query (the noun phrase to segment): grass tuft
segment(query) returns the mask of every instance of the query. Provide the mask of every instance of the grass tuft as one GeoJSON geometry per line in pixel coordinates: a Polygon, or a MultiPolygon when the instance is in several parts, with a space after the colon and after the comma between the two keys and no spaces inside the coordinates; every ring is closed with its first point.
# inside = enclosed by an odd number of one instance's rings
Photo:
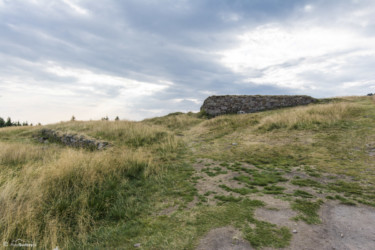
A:
{"type": "Polygon", "coordinates": [[[245,232],[245,238],[250,242],[252,246],[256,248],[261,247],[266,247],[283,248],[288,246],[291,238],[292,238],[292,234],[291,234],[289,229],[286,227],[277,228],[276,225],[266,222],[261,221],[257,221],[255,229],[248,227],[245,232]]]}
{"type": "Polygon", "coordinates": [[[278,112],[272,115],[268,116],[261,120],[258,126],[259,130],[264,131],[269,131],[281,129],[301,130],[310,129],[318,129],[336,126],[340,127],[345,124],[344,122],[358,116],[362,110],[359,105],[351,103],[342,102],[340,103],[330,103],[326,104],[310,105],[306,107],[299,107],[288,110],[278,112]]]}
{"type": "Polygon", "coordinates": [[[302,199],[298,199],[293,203],[292,204],[292,209],[293,209],[301,213],[301,214],[294,218],[298,221],[300,219],[304,221],[308,224],[317,224],[321,223],[320,219],[319,218],[318,211],[320,207],[323,203],[321,200],[316,201],[316,202],[307,201],[302,199]]]}

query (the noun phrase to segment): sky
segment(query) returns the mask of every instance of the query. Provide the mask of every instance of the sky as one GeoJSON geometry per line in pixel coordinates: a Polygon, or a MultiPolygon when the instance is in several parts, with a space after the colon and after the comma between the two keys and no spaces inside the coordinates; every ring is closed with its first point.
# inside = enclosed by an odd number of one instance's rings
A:
{"type": "Polygon", "coordinates": [[[139,120],[175,112],[199,111],[204,99],[211,95],[239,94],[244,95],[266,94],[271,95],[308,95],[318,98],[352,95],[364,95],[375,91],[375,0],[164,0],[0,0],[0,117],[45,124],[69,120],[74,115],[77,120],[96,120],[106,116],[112,120],[117,116],[125,120],[139,120]]]}

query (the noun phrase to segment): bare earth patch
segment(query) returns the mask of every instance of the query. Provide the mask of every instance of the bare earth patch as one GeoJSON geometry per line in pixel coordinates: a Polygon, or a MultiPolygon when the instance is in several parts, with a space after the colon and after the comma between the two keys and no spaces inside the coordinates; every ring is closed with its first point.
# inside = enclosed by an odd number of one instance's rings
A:
{"type": "MultiPolygon", "coordinates": [[[[224,185],[230,188],[242,188],[247,186],[233,179],[240,175],[249,176],[249,174],[231,170],[217,162],[207,159],[201,159],[198,163],[194,164],[197,179],[196,186],[199,194],[206,196],[208,205],[216,205],[215,195],[231,195],[237,197],[245,197],[263,201],[265,206],[255,211],[255,219],[265,221],[275,224],[279,227],[288,227],[293,234],[290,246],[284,249],[299,250],[331,250],[335,249],[340,250],[365,250],[375,249],[375,208],[360,205],[356,206],[350,206],[341,204],[337,201],[326,200],[324,194],[315,187],[293,185],[289,182],[278,183],[278,185],[285,188],[284,193],[291,195],[297,190],[301,190],[312,194],[315,198],[319,198],[327,201],[321,207],[319,211],[319,217],[323,223],[316,225],[309,225],[302,221],[296,221],[292,219],[299,214],[291,209],[289,201],[279,199],[273,195],[265,194],[261,192],[242,195],[233,192],[229,192],[219,186],[224,185]],[[206,171],[214,169],[223,169],[223,172],[209,176],[206,171]]],[[[249,243],[241,238],[241,232],[231,227],[224,227],[211,230],[201,241],[197,249],[252,249],[249,243]]],[[[310,176],[296,168],[283,176],[290,180],[296,177],[302,180],[309,179],[324,184],[330,183],[338,179],[340,180],[351,181],[349,177],[341,178],[335,175],[315,177],[310,176]]],[[[241,165],[246,168],[255,168],[254,166],[243,163],[241,165]]],[[[261,248],[264,249],[274,249],[272,248],[261,248]]]]}
{"type": "MultiPolygon", "coordinates": [[[[290,246],[284,249],[299,250],[313,250],[317,249],[326,250],[330,250],[334,249],[341,250],[370,250],[375,248],[375,218],[375,209],[368,207],[356,207],[337,204],[337,203],[325,203],[320,210],[320,217],[323,224],[315,225],[308,225],[301,221],[296,222],[289,219],[295,216],[295,212],[283,206],[277,210],[272,210],[268,208],[261,208],[256,210],[255,215],[257,219],[267,221],[282,226],[286,226],[292,230],[297,231],[293,236],[290,246]]],[[[266,249],[273,249],[271,248],[263,248],[266,249]]]]}
{"type": "Polygon", "coordinates": [[[232,227],[224,227],[220,228],[217,228],[210,231],[200,242],[196,250],[246,250],[253,249],[247,241],[243,240],[241,236],[241,232],[232,227]]]}
{"type": "Polygon", "coordinates": [[[360,250],[375,249],[375,210],[374,208],[362,206],[356,207],[341,205],[328,205],[323,207],[323,224],[328,233],[327,234],[330,245],[336,249],[351,249],[360,250]]]}
{"type": "Polygon", "coordinates": [[[212,205],[216,204],[216,199],[213,197],[216,195],[231,195],[235,197],[242,196],[237,193],[233,192],[229,192],[218,186],[225,185],[231,188],[243,188],[244,186],[243,184],[233,180],[233,178],[240,175],[238,172],[232,171],[224,167],[219,165],[219,163],[208,159],[205,159],[201,162],[193,165],[196,172],[195,176],[200,177],[195,185],[200,195],[205,195],[208,191],[207,200],[208,204],[212,205]],[[226,172],[225,174],[219,174],[215,176],[209,176],[204,172],[201,171],[206,168],[211,168],[218,167],[222,169],[222,170],[226,172]],[[209,166],[206,164],[211,164],[209,166]]]}

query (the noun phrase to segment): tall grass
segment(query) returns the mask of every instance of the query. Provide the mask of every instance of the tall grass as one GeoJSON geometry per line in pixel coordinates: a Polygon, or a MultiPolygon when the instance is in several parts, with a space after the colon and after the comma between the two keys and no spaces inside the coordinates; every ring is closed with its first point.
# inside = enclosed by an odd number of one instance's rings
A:
{"type": "Polygon", "coordinates": [[[52,248],[56,246],[62,247],[71,244],[85,243],[90,232],[100,223],[121,220],[125,222],[134,219],[135,215],[140,212],[142,205],[142,200],[146,193],[142,191],[142,186],[146,186],[166,168],[166,162],[175,159],[181,147],[182,143],[167,131],[146,125],[137,125],[131,122],[73,122],[49,126],[55,129],[61,128],[72,131],[86,131],[87,134],[98,135],[108,140],[112,139],[118,144],[106,151],[91,152],[83,150],[72,149],[52,144],[46,145],[0,142],[0,241],[10,241],[16,239],[21,239],[35,242],[39,248],[52,248]],[[121,144],[122,139],[126,141],[125,145],[121,144]]]}
{"type": "MultiPolygon", "coordinates": [[[[152,174],[158,173],[161,167],[155,164],[150,154],[139,150],[131,152],[99,152],[95,153],[66,149],[45,163],[32,164],[26,168],[22,168],[17,176],[11,175],[5,176],[2,172],[2,177],[5,182],[1,185],[0,198],[0,214],[2,214],[0,226],[1,237],[3,241],[20,238],[32,240],[45,247],[51,247],[55,245],[64,245],[71,239],[84,241],[87,234],[97,221],[103,219],[125,219],[126,208],[119,209],[119,206],[128,204],[128,197],[124,197],[121,189],[126,189],[127,183],[135,178],[143,179],[152,174]]],[[[25,154],[26,158],[33,159],[39,149],[31,150],[29,154],[25,154]]],[[[42,151],[36,155],[44,155],[42,151]]]]}
{"type": "Polygon", "coordinates": [[[76,121],[72,122],[65,122],[49,126],[47,127],[67,132],[73,132],[84,133],[93,137],[114,142],[118,145],[125,145],[133,147],[139,147],[157,144],[168,139],[168,131],[158,126],[147,125],[139,122],[125,121],[93,121],[87,122],[76,121]]]}
{"type": "Polygon", "coordinates": [[[259,114],[244,114],[240,115],[225,115],[213,118],[202,123],[203,133],[207,134],[208,137],[214,138],[218,138],[234,132],[235,130],[252,127],[259,123],[259,114]]]}
{"type": "Polygon", "coordinates": [[[163,117],[158,117],[144,120],[144,123],[148,124],[157,125],[167,128],[171,130],[177,130],[182,131],[190,128],[198,124],[203,121],[203,119],[199,119],[196,114],[190,113],[186,114],[180,113],[172,113],[168,115],[163,117]]]}
{"type": "MultiPolygon", "coordinates": [[[[6,143],[0,142],[0,165],[4,167],[12,167],[25,164],[27,163],[39,161],[44,159],[45,155],[44,150],[48,150],[42,146],[33,146],[29,144],[11,143],[6,143]]],[[[52,148],[48,149],[50,155],[52,153],[52,148]]]]}
{"type": "Polygon", "coordinates": [[[358,115],[361,111],[361,107],[357,104],[341,102],[342,103],[334,103],[317,105],[313,105],[305,107],[299,107],[291,109],[284,110],[283,112],[278,112],[264,118],[260,122],[258,126],[259,129],[267,131],[283,128],[290,129],[310,129],[333,126],[343,121],[348,120],[358,115]]]}

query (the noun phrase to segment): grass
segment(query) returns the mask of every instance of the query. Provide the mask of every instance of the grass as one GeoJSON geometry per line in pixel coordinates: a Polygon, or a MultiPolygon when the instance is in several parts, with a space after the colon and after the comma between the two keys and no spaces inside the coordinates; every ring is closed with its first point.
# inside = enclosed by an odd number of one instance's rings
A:
{"type": "Polygon", "coordinates": [[[310,179],[296,179],[296,178],[291,181],[291,182],[294,186],[295,185],[302,187],[322,187],[323,185],[317,181],[310,179]]]}
{"type": "Polygon", "coordinates": [[[216,176],[221,174],[225,174],[228,172],[224,170],[221,169],[223,168],[217,167],[212,168],[206,167],[208,168],[203,168],[202,171],[203,172],[207,174],[207,175],[211,177],[216,176]]]}
{"type": "Polygon", "coordinates": [[[302,220],[306,222],[308,224],[317,224],[321,223],[318,213],[317,213],[319,209],[323,202],[321,200],[315,201],[317,202],[308,201],[301,199],[296,199],[294,203],[292,203],[292,208],[300,213],[301,214],[294,218],[297,220],[302,220]]]}
{"type": "Polygon", "coordinates": [[[341,102],[342,103],[333,103],[294,108],[283,112],[278,112],[261,120],[258,126],[259,130],[264,131],[270,131],[280,129],[302,130],[327,128],[338,125],[344,121],[349,121],[353,116],[357,116],[361,114],[361,109],[357,104],[341,102]]]}
{"type": "Polygon", "coordinates": [[[176,112],[163,117],[158,117],[144,120],[143,122],[144,124],[153,125],[157,125],[159,126],[178,133],[182,133],[187,130],[203,121],[202,119],[199,119],[197,115],[191,112],[186,114],[180,112],[176,112]]]}
{"type": "MultiPolygon", "coordinates": [[[[280,184],[288,181],[298,187],[311,187],[318,193],[327,193],[326,199],[333,199],[348,205],[363,203],[375,207],[375,162],[369,151],[375,138],[375,115],[374,102],[371,97],[347,97],[338,99],[326,100],[318,104],[250,114],[220,116],[209,120],[194,113],[176,113],[139,122],[121,121],[78,121],[53,124],[45,127],[65,133],[75,133],[111,143],[112,147],[103,151],[88,151],[70,148],[55,143],[39,144],[32,136],[43,127],[0,128],[0,237],[3,242],[18,239],[36,242],[40,248],[85,249],[132,248],[135,243],[141,243],[143,248],[170,249],[194,249],[201,238],[212,229],[230,225],[240,230],[253,247],[287,247],[292,236],[289,229],[255,219],[254,210],[266,204],[246,197],[289,194],[280,184]],[[223,190],[236,194],[227,196],[213,190],[198,191],[195,185],[198,181],[192,163],[205,164],[207,158],[211,164],[203,168],[204,178],[199,179],[200,184],[215,176],[235,173],[235,180],[245,187],[233,188],[225,181],[215,184],[223,190]],[[207,202],[212,194],[219,205],[211,205],[207,202]],[[169,207],[176,208],[170,213],[162,213],[169,207]]],[[[296,218],[310,224],[319,223],[318,211],[323,202],[310,193],[302,190],[296,190],[288,196],[292,208],[299,213],[296,218]]]]}
{"type": "Polygon", "coordinates": [[[346,195],[354,195],[352,194],[361,195],[363,192],[363,188],[357,183],[351,183],[343,181],[338,181],[328,185],[329,188],[334,191],[343,193],[346,195]]]}
{"type": "Polygon", "coordinates": [[[356,204],[354,201],[350,200],[339,195],[335,195],[335,197],[334,198],[342,202],[341,203],[341,204],[353,206],[357,205],[356,204]]]}
{"type": "MultiPolygon", "coordinates": [[[[137,144],[99,152],[93,152],[71,149],[57,145],[46,146],[27,142],[19,142],[21,136],[13,142],[1,142],[0,155],[0,167],[1,200],[0,213],[6,215],[1,218],[0,229],[2,240],[8,240],[18,238],[23,238],[37,242],[40,247],[64,246],[73,242],[85,244],[88,235],[95,227],[103,222],[123,220],[131,220],[147,208],[142,203],[149,205],[150,192],[154,187],[158,178],[165,173],[165,169],[181,151],[181,145],[167,132],[166,138],[155,143],[137,144]],[[143,188],[147,192],[140,192],[143,188]]],[[[114,123],[115,129],[107,131],[104,137],[108,139],[118,132],[118,126],[114,123]]],[[[143,140],[134,138],[142,133],[144,128],[140,127],[133,136],[134,142],[143,140]]],[[[158,137],[160,130],[156,129],[147,133],[153,133],[152,139],[158,137]]],[[[84,123],[78,123],[76,130],[81,130],[84,123]]],[[[17,130],[3,130],[6,135],[17,130]]],[[[73,128],[74,123],[62,124],[73,128]]],[[[95,128],[95,133],[99,133],[99,128],[95,128]]],[[[20,133],[26,133],[23,128],[20,133]]]]}
{"type": "Polygon", "coordinates": [[[283,192],[286,188],[274,185],[270,185],[272,186],[268,186],[264,187],[264,191],[262,191],[266,194],[282,194],[283,192]]]}
{"type": "Polygon", "coordinates": [[[250,176],[241,175],[234,178],[236,180],[246,183],[250,185],[261,186],[266,186],[269,184],[275,184],[279,182],[284,182],[288,180],[284,178],[283,178],[281,174],[282,173],[266,171],[260,171],[262,172],[257,172],[250,176]]]}
{"type": "Polygon", "coordinates": [[[292,236],[289,229],[286,227],[276,228],[273,224],[265,222],[256,222],[256,227],[257,228],[253,229],[249,227],[247,228],[245,238],[250,242],[253,247],[260,247],[267,246],[277,248],[282,248],[287,247],[292,236]]]}
{"type": "Polygon", "coordinates": [[[259,191],[255,188],[231,188],[223,184],[221,185],[219,185],[219,187],[227,191],[228,192],[232,192],[237,193],[242,195],[246,195],[251,193],[255,193],[259,191]]]}
{"type": "Polygon", "coordinates": [[[295,196],[305,198],[312,198],[315,197],[311,194],[305,191],[301,190],[295,190],[293,194],[295,196]]]}
{"type": "Polygon", "coordinates": [[[242,197],[235,197],[231,195],[229,196],[219,195],[215,195],[214,198],[220,201],[225,202],[238,202],[242,200],[242,197]]]}

